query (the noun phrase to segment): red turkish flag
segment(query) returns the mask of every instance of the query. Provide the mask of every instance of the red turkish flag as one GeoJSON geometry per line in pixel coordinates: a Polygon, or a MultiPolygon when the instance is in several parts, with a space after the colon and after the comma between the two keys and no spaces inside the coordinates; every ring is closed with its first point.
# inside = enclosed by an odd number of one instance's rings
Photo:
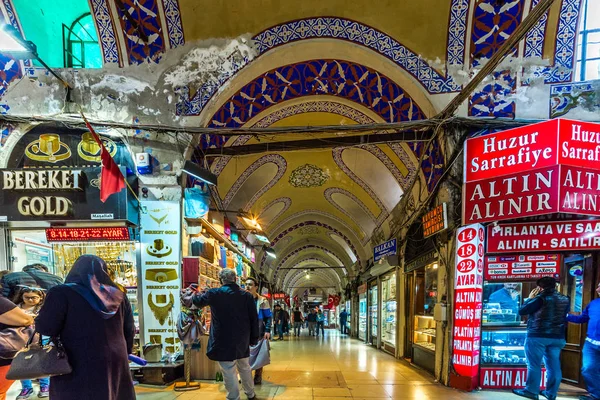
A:
{"type": "Polygon", "coordinates": [[[124,178],[118,166],[104,145],[100,137],[94,130],[88,120],[82,115],[88,129],[100,147],[101,149],[101,161],[102,167],[101,172],[100,195],[100,201],[105,202],[111,194],[120,192],[125,186],[124,178]]]}
{"type": "Polygon", "coordinates": [[[324,308],[328,309],[332,309],[334,306],[334,296],[332,295],[328,295],[328,303],[324,308]]]}
{"type": "Polygon", "coordinates": [[[290,298],[290,296],[289,295],[285,295],[284,300],[284,301],[288,307],[291,307],[290,298]]]}
{"type": "Polygon", "coordinates": [[[334,298],[334,304],[336,307],[339,306],[341,299],[339,295],[335,295],[334,298]]]}
{"type": "Polygon", "coordinates": [[[294,301],[294,306],[299,306],[299,299],[298,295],[295,295],[293,299],[294,301]]]}

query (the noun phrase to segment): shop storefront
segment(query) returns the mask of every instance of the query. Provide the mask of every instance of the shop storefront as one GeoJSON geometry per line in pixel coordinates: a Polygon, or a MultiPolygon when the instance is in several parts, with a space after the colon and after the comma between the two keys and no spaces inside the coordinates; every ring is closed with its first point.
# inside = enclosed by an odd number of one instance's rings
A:
{"type": "Polygon", "coordinates": [[[434,305],[437,301],[437,283],[438,267],[437,254],[431,251],[405,264],[405,290],[408,296],[408,310],[406,330],[406,341],[405,356],[414,364],[432,373],[434,372],[436,357],[436,346],[437,324],[433,316],[434,305]]]}
{"type": "MultiPolygon", "coordinates": [[[[4,156],[0,177],[0,217],[2,235],[7,243],[2,262],[10,271],[21,271],[25,266],[38,263],[46,266],[49,272],[64,278],[77,258],[84,254],[97,255],[106,261],[111,275],[115,281],[126,288],[133,310],[137,328],[144,324],[138,305],[139,259],[140,253],[138,204],[135,196],[127,189],[112,195],[104,203],[99,200],[100,148],[87,130],[67,128],[63,125],[41,124],[32,127],[26,132],[14,133],[19,137],[17,142],[11,144],[10,154],[4,156]]],[[[124,144],[111,137],[102,137],[103,143],[118,164],[132,189],[137,190],[137,180],[135,175],[126,173],[133,167],[133,162],[124,144]]],[[[144,337],[136,335],[136,352],[144,337]]]]}
{"type": "Polygon", "coordinates": [[[368,326],[367,303],[367,285],[366,283],[359,286],[357,290],[358,294],[358,337],[360,340],[367,341],[368,326]]]}
{"type": "MultiPolygon", "coordinates": [[[[450,385],[469,390],[476,388],[519,388],[524,386],[527,375],[525,351],[526,320],[518,315],[518,310],[540,277],[549,276],[558,279],[560,292],[571,297],[571,312],[580,312],[594,297],[594,287],[599,283],[600,241],[600,210],[596,205],[597,190],[600,174],[600,161],[589,157],[597,146],[584,139],[592,132],[600,132],[600,125],[564,120],[554,120],[468,140],[465,145],[465,176],[463,214],[464,226],[457,231],[457,239],[454,284],[455,291],[453,319],[453,350],[452,359],[456,375],[451,375],[450,385]],[[539,155],[535,161],[528,154],[539,155]]],[[[568,324],[567,344],[561,355],[563,381],[581,386],[581,351],[585,338],[585,331],[580,325],[568,324]]],[[[542,387],[546,379],[542,376],[542,387]]]]}
{"type": "Polygon", "coordinates": [[[381,348],[385,351],[395,356],[396,355],[397,337],[397,275],[395,270],[381,276],[380,280],[381,286],[381,348]]]}

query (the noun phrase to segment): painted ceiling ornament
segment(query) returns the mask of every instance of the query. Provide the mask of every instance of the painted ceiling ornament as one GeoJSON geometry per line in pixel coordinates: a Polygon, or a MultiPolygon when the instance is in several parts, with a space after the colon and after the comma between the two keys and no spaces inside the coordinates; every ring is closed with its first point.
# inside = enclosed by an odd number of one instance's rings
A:
{"type": "Polygon", "coordinates": [[[302,235],[310,235],[319,234],[320,232],[320,228],[315,226],[306,226],[301,228],[297,231],[302,235]]]}
{"type": "Polygon", "coordinates": [[[323,185],[329,179],[329,175],[316,165],[310,164],[306,164],[295,169],[291,174],[289,179],[289,183],[293,186],[297,188],[303,188],[318,187],[323,185]]]}

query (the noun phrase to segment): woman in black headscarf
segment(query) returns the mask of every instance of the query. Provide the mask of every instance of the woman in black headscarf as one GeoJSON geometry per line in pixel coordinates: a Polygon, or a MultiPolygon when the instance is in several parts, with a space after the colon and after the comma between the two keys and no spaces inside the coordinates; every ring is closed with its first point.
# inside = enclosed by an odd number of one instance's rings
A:
{"type": "Polygon", "coordinates": [[[51,377],[50,397],[61,400],[126,400],[135,399],[135,394],[129,370],[128,355],[132,349],[135,330],[131,306],[123,290],[109,278],[106,264],[101,258],[91,255],[83,255],[75,262],[63,285],[56,286],[48,291],[47,298],[35,322],[36,330],[43,335],[61,338],[73,370],[71,374],[51,377]]]}

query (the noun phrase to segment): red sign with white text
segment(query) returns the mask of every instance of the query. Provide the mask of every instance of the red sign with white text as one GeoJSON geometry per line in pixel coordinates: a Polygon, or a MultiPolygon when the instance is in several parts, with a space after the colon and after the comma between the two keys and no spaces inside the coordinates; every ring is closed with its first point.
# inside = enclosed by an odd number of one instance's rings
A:
{"type": "Polygon", "coordinates": [[[559,153],[559,163],[562,165],[569,165],[589,168],[595,170],[600,170],[600,124],[580,121],[561,119],[559,122],[559,140],[560,144],[559,153]]]}
{"type": "Polygon", "coordinates": [[[46,237],[48,242],[59,242],[82,241],[126,241],[130,240],[130,235],[128,227],[99,227],[95,228],[46,228],[46,237]]]}
{"type": "Polygon", "coordinates": [[[497,227],[488,226],[487,253],[544,252],[583,250],[592,250],[600,248],[600,220],[580,220],[578,221],[563,221],[528,223],[516,223],[498,224],[497,227]]]}
{"type": "Polygon", "coordinates": [[[486,281],[517,281],[536,280],[546,276],[559,278],[560,268],[560,254],[537,254],[535,255],[518,255],[496,256],[487,256],[485,259],[485,271],[484,276],[486,281]]]}
{"type": "MultiPolygon", "coordinates": [[[[480,387],[486,389],[499,389],[522,388],[525,386],[527,377],[527,367],[517,368],[511,368],[481,367],[481,374],[480,387]]],[[[546,389],[546,369],[542,367],[542,375],[540,384],[542,389],[546,389]]]]}
{"type": "Polygon", "coordinates": [[[600,216],[600,124],[566,120],[553,120],[466,140],[465,145],[465,162],[463,200],[463,220],[465,224],[505,220],[560,212],[574,214],[600,216]]]}
{"type": "Polygon", "coordinates": [[[467,226],[457,229],[457,244],[455,282],[455,300],[453,340],[453,366],[458,375],[472,378],[472,387],[478,385],[481,327],[483,271],[483,262],[485,235],[484,227],[480,223],[467,226]]]}
{"type": "Polygon", "coordinates": [[[524,171],[500,177],[465,183],[463,187],[463,219],[465,224],[470,223],[493,221],[554,213],[558,212],[559,206],[559,165],[531,171],[524,171]]]}
{"type": "Polygon", "coordinates": [[[536,169],[554,166],[558,164],[558,120],[547,121],[469,139],[465,142],[464,161],[464,175],[465,183],[483,179],[488,179],[500,176],[536,169]]]}

